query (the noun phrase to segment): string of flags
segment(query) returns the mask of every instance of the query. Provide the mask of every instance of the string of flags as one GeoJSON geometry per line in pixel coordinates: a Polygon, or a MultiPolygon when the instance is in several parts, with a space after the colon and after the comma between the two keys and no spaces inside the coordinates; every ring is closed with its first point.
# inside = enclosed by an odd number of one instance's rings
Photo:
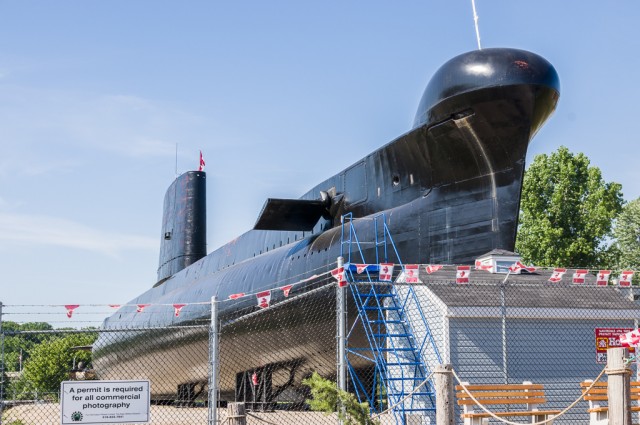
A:
{"type": "MultiPolygon", "coordinates": [[[[456,273],[455,280],[457,284],[469,284],[473,266],[465,265],[452,266],[441,264],[431,264],[421,265],[417,264],[397,265],[393,263],[382,263],[378,264],[346,264],[330,271],[331,276],[335,279],[339,287],[348,286],[347,271],[354,272],[360,274],[372,272],[378,274],[377,280],[383,282],[392,282],[395,269],[399,266],[401,270],[395,281],[411,284],[423,283],[418,276],[422,265],[428,275],[436,274],[446,266],[455,267],[456,273]]],[[[620,271],[606,270],[572,269],[571,282],[577,285],[585,284],[589,272],[595,272],[597,286],[607,286],[613,273],[617,274],[619,287],[631,287],[635,270],[624,270],[620,271]]],[[[315,274],[302,280],[272,289],[251,293],[240,292],[228,295],[228,300],[235,300],[255,295],[257,307],[264,309],[271,306],[273,291],[282,291],[283,298],[288,298],[294,286],[319,278],[327,273],[315,274]]],[[[568,268],[554,268],[527,266],[517,260],[512,266],[508,267],[508,273],[519,273],[523,270],[532,273],[538,270],[551,270],[551,274],[547,281],[554,283],[562,282],[568,271],[568,268]]],[[[146,308],[153,305],[169,305],[173,307],[174,316],[179,317],[184,307],[197,304],[209,304],[209,302],[197,302],[195,303],[154,304],[134,304],[136,313],[143,313],[146,308]]],[[[68,318],[72,318],[75,310],[82,306],[78,304],[69,304],[64,306],[68,318]]],[[[473,270],[484,271],[490,271],[494,266],[476,261],[473,270]]],[[[118,309],[131,304],[107,304],[109,308],[118,309]]],[[[640,329],[636,335],[629,336],[637,339],[640,344],[640,329]]]]}
{"type": "MultiPolygon", "coordinates": [[[[348,264],[349,269],[359,274],[367,272],[378,272],[378,281],[391,283],[396,265],[392,263],[380,263],[379,265],[363,264],[348,264]]],[[[568,268],[555,268],[526,266],[521,261],[517,261],[507,268],[509,273],[519,273],[523,270],[532,273],[538,270],[550,269],[552,271],[548,281],[554,283],[561,282],[568,271],[568,268]]],[[[608,286],[613,270],[605,270],[575,269],[571,280],[573,284],[585,284],[587,273],[596,272],[596,286],[608,286]]],[[[420,265],[416,264],[399,265],[403,269],[396,280],[405,283],[423,283],[419,278],[419,269],[420,265]]],[[[452,266],[456,269],[456,283],[468,284],[471,273],[471,266],[467,265],[452,266]]],[[[618,283],[620,287],[630,287],[635,271],[631,270],[624,270],[619,272],[618,283]]],[[[332,275],[338,282],[339,286],[346,286],[347,282],[343,267],[332,270],[332,275]]],[[[426,273],[430,275],[442,270],[445,265],[424,264],[426,273]]],[[[494,264],[483,264],[479,261],[475,261],[474,270],[489,271],[493,269],[494,264]]]]}

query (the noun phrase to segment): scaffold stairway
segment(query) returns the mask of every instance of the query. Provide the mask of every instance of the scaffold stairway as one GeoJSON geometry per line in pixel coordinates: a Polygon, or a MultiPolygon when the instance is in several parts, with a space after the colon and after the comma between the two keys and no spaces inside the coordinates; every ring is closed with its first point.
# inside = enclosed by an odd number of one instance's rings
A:
{"type": "Polygon", "coordinates": [[[437,348],[413,287],[408,285],[400,289],[394,284],[379,281],[379,263],[388,261],[388,253],[392,250],[402,269],[402,263],[386,223],[386,217],[382,214],[371,219],[374,231],[364,232],[375,240],[366,242],[359,240],[352,215],[343,216],[342,245],[342,255],[345,259],[345,272],[358,315],[348,333],[347,362],[352,385],[359,400],[368,402],[373,411],[379,412],[396,405],[393,411],[399,423],[406,423],[408,414],[417,414],[435,411],[435,396],[431,382],[424,383],[431,371],[425,361],[425,352],[427,348],[440,360],[437,348]],[[373,364],[373,378],[363,379],[360,372],[362,363],[367,361],[373,364]],[[365,256],[375,257],[375,263],[370,263],[358,273],[358,266],[351,261],[358,261],[366,265],[365,256]],[[367,341],[358,345],[351,336],[363,330],[367,341]],[[408,317],[406,308],[412,306],[412,318],[408,317]],[[417,337],[413,326],[419,326],[421,335],[417,337]]]}

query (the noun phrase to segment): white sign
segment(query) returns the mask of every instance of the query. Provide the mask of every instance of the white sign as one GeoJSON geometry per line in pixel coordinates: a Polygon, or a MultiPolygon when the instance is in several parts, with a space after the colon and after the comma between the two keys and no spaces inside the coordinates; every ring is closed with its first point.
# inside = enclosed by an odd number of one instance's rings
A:
{"type": "Polygon", "coordinates": [[[61,383],[61,424],[93,424],[116,423],[148,423],[150,419],[150,386],[149,381],[66,381],[61,383]]]}

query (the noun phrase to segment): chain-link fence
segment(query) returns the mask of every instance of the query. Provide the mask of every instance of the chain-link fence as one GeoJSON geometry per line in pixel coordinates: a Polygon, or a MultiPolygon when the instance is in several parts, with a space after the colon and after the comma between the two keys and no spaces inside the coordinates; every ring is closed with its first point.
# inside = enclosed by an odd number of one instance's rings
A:
{"type": "MultiPolygon", "coordinates": [[[[590,276],[584,284],[574,286],[569,279],[554,283],[548,281],[549,273],[542,271],[524,275],[507,275],[476,271],[467,284],[456,283],[456,269],[452,265],[430,274],[423,265],[412,281],[396,269],[395,284],[380,282],[377,272],[347,270],[348,285],[340,289],[328,274],[308,282],[216,301],[213,321],[211,303],[168,305],[121,306],[115,314],[119,319],[94,328],[64,329],[13,322],[11,306],[4,306],[0,336],[2,424],[61,424],[60,381],[148,381],[150,385],[150,424],[213,424],[213,401],[217,423],[231,422],[227,409],[233,403],[245,403],[248,424],[337,424],[337,415],[312,411],[307,401],[312,397],[306,380],[315,372],[335,384],[339,379],[340,317],[344,317],[346,390],[361,402],[366,402],[375,418],[383,423],[420,424],[435,423],[436,398],[432,373],[439,364],[451,364],[459,377],[470,384],[519,384],[525,381],[543,385],[546,401],[538,408],[562,410],[581,395],[580,382],[597,377],[605,364],[606,348],[618,343],[618,334],[636,328],[640,313],[633,288],[599,287],[590,276]],[[346,314],[340,315],[339,291],[346,295],[346,314]],[[162,317],[172,317],[166,326],[150,326],[162,317]]],[[[570,424],[589,423],[588,404],[583,400],[555,423],[570,424]]],[[[491,410],[503,411],[514,406],[490,405],[491,410]]],[[[86,404],[105,403],[94,395],[86,404]]],[[[455,417],[462,424],[459,407],[455,417]]]]}

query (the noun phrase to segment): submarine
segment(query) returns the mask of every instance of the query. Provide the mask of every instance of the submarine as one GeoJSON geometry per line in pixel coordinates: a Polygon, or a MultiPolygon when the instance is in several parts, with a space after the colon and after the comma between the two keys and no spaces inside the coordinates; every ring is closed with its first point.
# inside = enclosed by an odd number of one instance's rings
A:
{"type": "MultiPolygon", "coordinates": [[[[335,375],[335,291],[320,290],[335,282],[329,275],[342,251],[342,216],[353,217],[352,225],[363,239],[376,237],[369,218],[382,216],[392,233],[396,250],[388,261],[409,264],[472,264],[477,257],[494,249],[514,251],[526,154],[529,143],[556,108],[561,87],[556,69],[544,58],[528,51],[510,48],[489,48],[460,54],[442,65],[432,76],[419,103],[411,129],[295,199],[267,199],[253,228],[207,255],[206,248],[206,172],[188,171],[175,179],[165,194],[157,283],[105,320],[93,349],[93,365],[100,379],[151,379],[154,399],[194,399],[207,385],[208,330],[189,325],[209,322],[211,296],[225,302],[219,302],[219,319],[233,330],[234,338],[226,338],[224,325],[220,342],[220,400],[238,399],[240,380],[248,372],[272,364],[271,371],[286,370],[286,383],[269,393],[272,400],[286,387],[295,388],[313,370],[325,376],[335,375]],[[274,289],[293,282],[292,296],[317,291],[299,303],[290,302],[279,309],[258,307],[254,296],[228,300],[236,294],[251,294],[274,289]],[[301,311],[317,304],[330,306],[310,322],[282,318],[299,317],[301,311]],[[180,315],[167,314],[167,305],[186,303],[180,315]],[[184,326],[184,332],[153,331],[165,327],[184,326]],[[269,323],[285,323],[286,332],[276,331],[269,323]],[[270,342],[256,347],[250,338],[261,338],[270,342]],[[148,305],[142,315],[135,305],[148,305]],[[131,332],[107,332],[129,328],[131,332]]],[[[272,291],[273,303],[283,299],[282,292],[272,291]]],[[[371,256],[375,247],[364,247],[363,256],[371,256]]]]}

